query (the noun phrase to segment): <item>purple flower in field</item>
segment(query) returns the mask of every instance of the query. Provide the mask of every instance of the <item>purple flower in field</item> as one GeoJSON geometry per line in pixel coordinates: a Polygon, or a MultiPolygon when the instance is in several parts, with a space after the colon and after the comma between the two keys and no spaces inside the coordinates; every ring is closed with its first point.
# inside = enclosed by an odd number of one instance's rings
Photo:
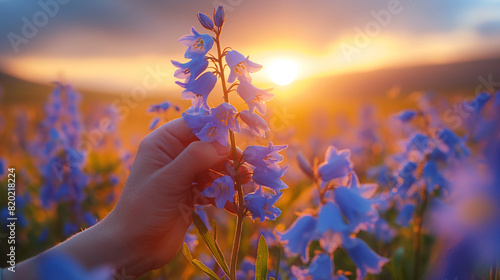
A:
{"type": "Polygon", "coordinates": [[[186,121],[187,125],[191,130],[194,134],[199,133],[207,123],[206,121],[206,117],[210,114],[210,111],[202,107],[198,109],[194,108],[195,107],[191,107],[185,111],[182,115],[183,119],[186,121]]]}
{"type": "Polygon", "coordinates": [[[275,207],[274,205],[281,196],[282,192],[273,195],[265,194],[260,186],[255,192],[245,195],[244,199],[245,205],[248,209],[251,215],[252,219],[259,218],[262,223],[266,219],[271,221],[275,220],[281,213],[281,210],[275,207]]]}
{"type": "Polygon", "coordinates": [[[286,243],[285,246],[285,250],[288,254],[295,255],[300,254],[304,262],[307,262],[309,258],[308,248],[311,242],[318,236],[316,228],[318,222],[316,218],[310,215],[303,215],[296,220],[290,227],[288,230],[283,233],[279,233],[281,241],[286,243]]]}
{"type": "Polygon", "coordinates": [[[394,117],[404,123],[408,122],[414,119],[414,117],[418,115],[418,112],[415,110],[403,110],[394,117]]]}
{"type": "Polygon", "coordinates": [[[490,94],[485,92],[480,92],[482,93],[477,94],[473,100],[469,101],[464,101],[464,105],[468,111],[473,111],[477,113],[479,113],[486,103],[490,100],[491,96],[490,94]]]}
{"type": "Polygon", "coordinates": [[[228,146],[229,129],[230,129],[238,133],[240,129],[239,124],[236,118],[237,111],[233,106],[228,103],[222,103],[217,107],[211,109],[210,114],[206,116],[202,116],[200,122],[205,123],[199,132],[196,133],[196,136],[201,140],[207,142],[211,142],[218,141],[221,145],[228,146]]]}
{"type": "Polygon", "coordinates": [[[267,124],[263,118],[258,115],[247,110],[244,110],[240,112],[240,117],[243,122],[248,125],[248,126],[253,134],[260,137],[265,137],[265,133],[270,130],[267,124]]]}
{"type": "Polygon", "coordinates": [[[234,182],[230,176],[225,175],[214,180],[213,185],[205,189],[201,194],[207,197],[215,198],[215,203],[218,208],[224,208],[226,202],[233,202],[235,193],[234,186],[234,182]]]}
{"type": "Polygon", "coordinates": [[[465,140],[464,138],[462,139],[457,136],[454,132],[447,128],[443,128],[438,134],[439,139],[443,142],[448,149],[448,153],[449,155],[453,155],[459,158],[465,157],[469,156],[470,152],[468,148],[464,145],[465,140]]]}
{"type": "Polygon", "coordinates": [[[252,145],[246,147],[243,153],[246,162],[247,162],[258,168],[264,168],[279,169],[278,163],[283,162],[283,156],[278,153],[288,147],[285,145],[281,145],[275,146],[271,141],[267,147],[263,146],[252,145]]]}
{"type": "Polygon", "coordinates": [[[40,261],[37,266],[37,275],[39,275],[41,280],[65,279],[78,280],[108,280],[112,279],[113,271],[110,267],[104,267],[91,270],[87,270],[72,258],[70,256],[52,253],[43,254],[40,261]]]}
{"type": "Polygon", "coordinates": [[[355,231],[358,229],[366,229],[373,225],[376,221],[378,217],[377,213],[372,206],[372,202],[368,199],[363,197],[357,189],[353,188],[339,187],[334,190],[335,200],[339,206],[341,211],[349,222],[350,227],[351,225],[351,230],[355,231]]]}
{"type": "Polygon", "coordinates": [[[191,99],[192,101],[193,107],[197,109],[202,107],[208,110],[209,108],[207,101],[208,96],[214,87],[217,81],[217,77],[210,72],[206,72],[199,77],[191,83],[184,83],[177,81],[175,83],[185,89],[181,95],[182,99],[191,99]]]}
{"type": "Polygon", "coordinates": [[[228,83],[232,83],[238,78],[239,82],[244,81],[251,82],[251,78],[250,73],[254,73],[262,69],[262,66],[249,60],[248,55],[246,58],[240,53],[236,51],[232,50],[227,53],[226,57],[226,61],[231,71],[228,78],[228,83]]]}
{"type": "Polygon", "coordinates": [[[415,208],[415,205],[412,203],[408,203],[403,206],[403,207],[396,218],[395,222],[396,224],[404,227],[408,227],[409,225],[410,220],[412,219],[415,208]]]}
{"type": "Polygon", "coordinates": [[[271,141],[268,146],[257,146],[255,145],[249,146],[244,150],[243,155],[246,162],[254,166],[252,178],[258,184],[273,189],[277,193],[281,190],[288,187],[280,178],[286,173],[287,167],[282,169],[278,164],[283,160],[283,156],[278,153],[288,146],[284,145],[274,146],[271,141]]]}
{"type": "Polygon", "coordinates": [[[185,58],[195,58],[200,56],[204,56],[212,47],[214,42],[212,36],[205,34],[199,34],[193,26],[191,29],[191,34],[182,36],[178,41],[182,44],[188,47],[185,53],[185,58]]]}
{"type": "Polygon", "coordinates": [[[345,150],[338,151],[335,147],[329,146],[326,152],[325,161],[318,167],[318,172],[321,178],[325,183],[333,179],[344,177],[348,175],[353,169],[353,164],[350,159],[350,150],[345,149],[345,150]]]}
{"type": "Polygon", "coordinates": [[[254,112],[256,109],[260,114],[264,115],[266,112],[266,107],[265,102],[271,100],[275,95],[269,91],[272,89],[260,89],[252,85],[249,81],[241,80],[237,88],[237,91],[240,96],[247,104],[249,108],[249,111],[254,112]]]}
{"type": "Polygon", "coordinates": [[[253,172],[252,179],[258,184],[267,187],[271,189],[276,193],[277,193],[284,189],[289,188],[280,178],[288,171],[288,166],[284,168],[275,169],[265,168],[255,168],[253,172]]]}
{"type": "Polygon", "coordinates": [[[338,205],[332,202],[328,202],[322,206],[319,212],[318,217],[317,231],[320,233],[324,233],[329,230],[333,232],[337,232],[342,233],[348,231],[349,227],[344,221],[342,214],[338,205]]]}
{"type": "Polygon", "coordinates": [[[224,23],[225,19],[225,12],[223,6],[219,6],[216,11],[214,17],[214,22],[217,27],[222,27],[224,23]]]}
{"type": "Polygon", "coordinates": [[[356,238],[350,238],[344,242],[344,247],[347,251],[349,255],[357,267],[356,274],[356,279],[359,280],[364,279],[367,273],[377,274],[381,272],[382,266],[386,264],[389,260],[376,254],[363,240],[356,238]]]}
{"type": "Polygon", "coordinates": [[[243,260],[240,265],[240,269],[236,272],[237,275],[237,279],[255,279],[255,262],[256,262],[254,258],[247,256],[243,259],[243,260]]]}
{"type": "Polygon", "coordinates": [[[152,130],[157,126],[161,118],[160,117],[156,117],[152,119],[149,125],[149,129],[152,130]]]}
{"type": "Polygon", "coordinates": [[[327,280],[338,279],[332,277],[334,271],[333,262],[328,254],[319,254],[314,257],[311,262],[308,268],[304,269],[300,269],[300,268],[296,266],[292,266],[291,270],[293,275],[299,280],[310,280],[308,279],[317,280],[327,280]]]}
{"type": "Polygon", "coordinates": [[[174,77],[181,79],[185,79],[185,83],[193,82],[199,75],[205,71],[209,63],[205,56],[201,56],[195,58],[188,62],[184,63],[177,62],[172,60],[171,62],[177,69],[174,74],[174,77]]]}
{"type": "Polygon", "coordinates": [[[204,27],[209,30],[213,30],[214,28],[214,24],[212,20],[209,16],[204,13],[198,13],[198,18],[203,27],[204,27]]]}
{"type": "Polygon", "coordinates": [[[423,170],[422,176],[425,180],[427,189],[427,192],[430,193],[434,190],[439,188],[440,189],[446,189],[448,185],[448,183],[439,170],[437,165],[435,161],[430,160],[425,163],[423,170]]]}
{"type": "Polygon", "coordinates": [[[428,152],[430,140],[428,136],[420,133],[416,133],[410,137],[406,144],[406,148],[407,152],[409,152],[413,150],[416,150],[424,155],[427,151],[428,152]]]}
{"type": "Polygon", "coordinates": [[[147,112],[154,113],[161,113],[167,111],[171,106],[170,102],[166,101],[158,104],[154,104],[150,106],[147,110],[147,112]]]}

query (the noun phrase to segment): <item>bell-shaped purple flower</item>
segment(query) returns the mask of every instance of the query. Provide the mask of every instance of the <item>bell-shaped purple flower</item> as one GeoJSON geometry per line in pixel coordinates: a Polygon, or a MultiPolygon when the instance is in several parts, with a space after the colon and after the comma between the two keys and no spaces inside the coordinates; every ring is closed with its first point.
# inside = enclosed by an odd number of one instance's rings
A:
{"type": "Polygon", "coordinates": [[[210,111],[202,107],[198,110],[193,107],[191,107],[185,111],[182,115],[182,118],[186,121],[187,125],[191,130],[194,134],[199,133],[203,128],[206,124],[206,118],[210,113],[210,111]]]}
{"type": "Polygon", "coordinates": [[[217,81],[217,77],[210,72],[206,72],[194,81],[190,83],[184,83],[177,81],[175,82],[186,90],[182,91],[181,98],[184,99],[192,99],[192,105],[196,110],[202,107],[208,110],[209,108],[207,101],[208,96],[214,87],[217,81]]]}
{"type": "Polygon", "coordinates": [[[244,199],[245,203],[245,206],[249,211],[253,220],[254,219],[259,218],[262,223],[265,219],[273,221],[281,214],[281,210],[273,206],[283,193],[282,192],[272,195],[264,194],[262,189],[260,186],[255,192],[245,195],[244,199]]]}
{"type": "Polygon", "coordinates": [[[197,14],[200,23],[201,23],[202,26],[209,30],[213,30],[214,28],[214,24],[212,20],[209,16],[204,13],[198,13],[198,16],[197,14]]]}
{"type": "Polygon", "coordinates": [[[185,80],[185,83],[193,82],[199,75],[205,71],[209,63],[205,56],[199,56],[185,63],[181,63],[177,61],[170,61],[177,69],[174,74],[174,77],[185,80]]]}
{"type": "Polygon", "coordinates": [[[412,219],[415,208],[415,205],[412,203],[408,203],[404,205],[398,214],[395,221],[396,224],[404,227],[408,227],[409,225],[410,220],[412,219]]]}
{"type": "Polygon", "coordinates": [[[245,80],[241,80],[237,88],[237,91],[240,96],[247,104],[249,108],[249,111],[254,112],[256,109],[260,114],[264,115],[266,112],[266,107],[265,102],[271,100],[275,95],[269,91],[273,89],[265,89],[267,90],[260,89],[254,86],[249,82],[245,80]]]}
{"type": "Polygon", "coordinates": [[[206,197],[215,198],[215,203],[218,208],[224,208],[226,202],[234,202],[234,196],[236,193],[234,189],[234,182],[230,176],[225,175],[214,180],[213,185],[205,189],[201,194],[206,197]]]}
{"type": "Polygon", "coordinates": [[[318,215],[318,219],[317,230],[320,233],[324,233],[329,230],[336,232],[340,232],[342,233],[348,231],[349,227],[344,221],[342,214],[337,204],[329,201],[321,207],[321,209],[318,215]]]}
{"type": "Polygon", "coordinates": [[[292,266],[291,271],[293,275],[298,280],[329,280],[334,279],[332,276],[334,271],[333,262],[328,254],[319,254],[314,257],[311,262],[308,268],[304,269],[300,269],[300,268],[296,266],[292,266]]]}
{"type": "Polygon", "coordinates": [[[366,229],[375,222],[378,217],[375,210],[372,207],[372,202],[361,195],[356,189],[344,187],[339,187],[334,190],[335,200],[339,206],[342,212],[347,219],[353,231],[357,230],[359,228],[366,229]]]}
{"type": "Polygon", "coordinates": [[[356,279],[359,280],[364,279],[367,273],[377,274],[381,272],[381,268],[388,262],[388,259],[380,256],[375,253],[363,240],[356,238],[349,238],[344,244],[343,246],[347,251],[349,255],[357,267],[356,274],[356,279]]]}
{"type": "Polygon", "coordinates": [[[185,53],[185,58],[193,58],[201,56],[205,56],[208,51],[212,48],[214,42],[212,36],[205,34],[199,34],[193,26],[191,29],[191,34],[182,36],[178,41],[182,44],[188,47],[185,53]]]}
{"type": "Polygon", "coordinates": [[[284,189],[289,188],[280,178],[288,171],[288,166],[282,169],[280,168],[276,169],[264,168],[255,168],[253,172],[252,178],[254,182],[258,184],[266,187],[272,189],[276,193],[277,193],[284,189]]]}
{"type": "Polygon", "coordinates": [[[183,115],[184,119],[193,132],[201,141],[208,142],[212,142],[216,141],[225,146],[228,146],[229,129],[230,129],[238,133],[240,129],[239,124],[236,118],[237,111],[233,106],[228,103],[221,103],[219,106],[203,113],[191,112],[186,111],[183,115]]]}
{"type": "Polygon", "coordinates": [[[353,164],[350,159],[350,150],[347,149],[339,151],[333,146],[329,146],[326,152],[325,161],[318,167],[318,172],[321,178],[325,183],[333,179],[344,177],[348,175],[353,169],[353,164]]]}
{"type": "Polygon", "coordinates": [[[244,110],[240,112],[240,118],[249,128],[251,132],[255,135],[259,137],[265,137],[265,132],[270,130],[267,124],[263,118],[258,115],[247,110],[244,110]]]}
{"type": "Polygon", "coordinates": [[[447,146],[448,150],[448,154],[450,154],[454,155],[459,158],[469,156],[470,152],[468,148],[464,145],[465,140],[458,137],[454,132],[447,128],[443,128],[438,134],[439,139],[447,146]]]}
{"type": "Polygon", "coordinates": [[[262,69],[262,66],[249,60],[248,55],[246,58],[240,53],[234,50],[227,52],[226,58],[226,62],[230,68],[230,73],[228,77],[228,83],[232,83],[238,78],[239,82],[244,81],[251,82],[251,78],[250,73],[254,73],[262,69]]]}
{"type": "Polygon", "coordinates": [[[214,17],[214,21],[216,26],[218,27],[222,27],[224,23],[225,19],[225,12],[223,6],[219,6],[216,11],[214,17]]]}
{"type": "Polygon", "coordinates": [[[272,168],[279,167],[277,164],[283,161],[283,156],[278,153],[288,147],[285,145],[281,145],[275,146],[271,141],[267,147],[263,146],[253,145],[246,147],[243,153],[245,161],[251,164],[256,167],[267,168],[272,168]]]}
{"type": "Polygon", "coordinates": [[[296,255],[300,254],[304,262],[307,262],[309,258],[308,248],[310,244],[318,235],[316,229],[317,223],[317,219],[310,215],[303,215],[296,220],[291,226],[288,230],[283,233],[279,233],[281,241],[286,243],[285,246],[285,250],[287,254],[296,255]]]}

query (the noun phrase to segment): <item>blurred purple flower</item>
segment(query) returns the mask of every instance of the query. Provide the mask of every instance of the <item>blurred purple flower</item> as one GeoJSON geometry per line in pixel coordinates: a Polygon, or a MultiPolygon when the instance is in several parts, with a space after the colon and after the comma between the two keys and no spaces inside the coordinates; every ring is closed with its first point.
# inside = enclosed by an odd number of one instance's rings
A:
{"type": "Polygon", "coordinates": [[[406,203],[399,212],[396,218],[395,222],[396,224],[404,227],[408,227],[409,225],[410,220],[412,219],[414,211],[415,211],[415,205],[412,203],[406,203]]]}
{"type": "Polygon", "coordinates": [[[318,172],[321,178],[325,183],[333,179],[344,177],[348,175],[353,169],[353,164],[350,159],[350,150],[345,149],[345,150],[338,151],[335,147],[329,146],[326,152],[325,158],[325,162],[319,165],[318,172]]]}
{"type": "Polygon", "coordinates": [[[357,267],[356,274],[356,279],[359,280],[364,279],[367,273],[377,274],[381,272],[381,269],[389,260],[376,254],[363,240],[356,238],[350,238],[344,243],[344,247],[347,251],[349,255],[357,267]]]}
{"type": "Polygon", "coordinates": [[[282,233],[279,233],[281,242],[285,242],[285,250],[288,254],[297,255],[301,255],[302,261],[307,262],[309,258],[309,254],[308,249],[310,243],[318,236],[316,228],[318,222],[316,218],[310,215],[303,215],[298,218],[289,228],[288,230],[282,233]]]}
{"type": "Polygon", "coordinates": [[[270,130],[267,124],[263,118],[258,115],[247,110],[244,110],[240,112],[240,117],[243,122],[248,125],[248,126],[253,134],[260,137],[265,137],[265,133],[270,130]]]}
{"type": "Polygon", "coordinates": [[[399,113],[394,117],[404,123],[408,122],[414,119],[414,117],[418,115],[418,112],[415,110],[404,110],[399,113]]]}

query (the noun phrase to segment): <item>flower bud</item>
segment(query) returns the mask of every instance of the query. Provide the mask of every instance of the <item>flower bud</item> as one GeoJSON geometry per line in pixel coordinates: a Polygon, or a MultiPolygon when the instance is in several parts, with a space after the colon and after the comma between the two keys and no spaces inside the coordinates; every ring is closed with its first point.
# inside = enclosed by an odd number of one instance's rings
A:
{"type": "Polygon", "coordinates": [[[198,13],[198,18],[203,27],[204,27],[209,30],[213,30],[214,28],[214,24],[212,20],[209,16],[204,13],[198,13]]]}
{"type": "Polygon", "coordinates": [[[214,17],[215,25],[218,27],[222,27],[224,23],[225,19],[225,15],[224,8],[221,6],[220,5],[215,13],[214,17]]]}

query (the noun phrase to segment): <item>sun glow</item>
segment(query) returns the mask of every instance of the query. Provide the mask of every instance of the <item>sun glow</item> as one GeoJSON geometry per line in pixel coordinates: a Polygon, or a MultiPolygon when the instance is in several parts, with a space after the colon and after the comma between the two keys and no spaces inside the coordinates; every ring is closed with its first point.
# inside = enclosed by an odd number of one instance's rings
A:
{"type": "Polygon", "coordinates": [[[298,65],[295,61],[288,59],[279,59],[281,60],[276,60],[271,63],[267,66],[268,75],[273,82],[280,85],[285,85],[289,84],[294,81],[297,77],[299,70],[298,65]]]}

